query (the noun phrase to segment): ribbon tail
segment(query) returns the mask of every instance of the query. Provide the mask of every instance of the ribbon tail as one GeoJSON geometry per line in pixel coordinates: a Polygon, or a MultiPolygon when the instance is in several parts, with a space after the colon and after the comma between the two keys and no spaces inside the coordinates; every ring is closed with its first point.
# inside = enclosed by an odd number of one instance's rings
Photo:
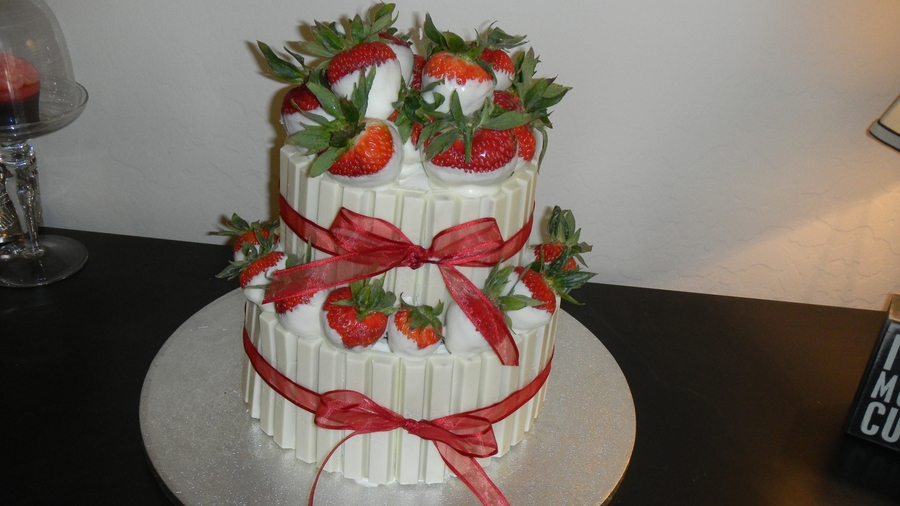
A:
{"type": "Polygon", "coordinates": [[[476,328],[488,342],[497,355],[503,365],[512,366],[517,366],[519,353],[515,342],[501,311],[488,300],[486,296],[453,266],[440,263],[439,267],[446,286],[451,295],[476,328]]]}
{"type": "Polygon", "coordinates": [[[245,328],[243,332],[243,344],[245,352],[253,368],[266,384],[283,397],[302,409],[315,413],[321,400],[319,394],[305,388],[289,379],[268,363],[260,354],[251,341],[249,334],[245,328]]]}
{"type": "Polygon", "coordinates": [[[476,496],[484,506],[509,506],[510,504],[494,482],[489,478],[483,468],[474,458],[461,455],[448,445],[439,441],[433,441],[446,465],[476,496]]]}
{"type": "Polygon", "coordinates": [[[316,487],[322,472],[328,461],[339,447],[348,440],[360,433],[357,432],[352,432],[339,441],[329,452],[324,459],[317,472],[312,485],[308,499],[308,506],[313,506],[316,487]]]}

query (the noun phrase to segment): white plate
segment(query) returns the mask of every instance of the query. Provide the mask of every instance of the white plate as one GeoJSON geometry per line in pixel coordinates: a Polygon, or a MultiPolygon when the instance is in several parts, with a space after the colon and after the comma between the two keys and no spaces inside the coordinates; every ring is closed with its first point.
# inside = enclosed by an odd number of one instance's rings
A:
{"type": "MultiPolygon", "coordinates": [[[[258,428],[258,423],[249,416],[239,392],[242,347],[241,340],[243,295],[237,290],[217,300],[187,320],[164,344],[148,371],[141,394],[140,421],[146,451],[156,471],[174,497],[186,505],[231,504],[304,505],[317,468],[295,459],[291,450],[283,450],[258,428]]],[[[616,489],[630,460],[635,439],[636,421],[631,393],[623,373],[605,347],[583,326],[564,312],[559,316],[556,352],[543,411],[526,439],[501,459],[493,461],[486,471],[512,505],[587,505],[604,503],[616,489]]],[[[376,487],[362,485],[334,473],[323,473],[316,491],[315,506],[376,505],[478,505],[478,499],[459,481],[453,478],[443,484],[403,486],[396,484],[376,487]]]]}

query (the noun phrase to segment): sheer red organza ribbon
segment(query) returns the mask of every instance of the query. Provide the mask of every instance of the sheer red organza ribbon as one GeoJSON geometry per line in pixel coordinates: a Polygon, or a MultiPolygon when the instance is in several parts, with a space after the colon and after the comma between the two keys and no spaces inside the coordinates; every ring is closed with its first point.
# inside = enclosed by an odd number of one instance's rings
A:
{"type": "Polygon", "coordinates": [[[502,261],[510,258],[524,247],[532,228],[533,213],[522,228],[508,240],[504,241],[495,220],[488,218],[470,221],[444,230],[435,235],[429,248],[414,244],[394,225],[384,220],[365,216],[342,207],[328,230],[301,215],[280,196],[280,212],[282,221],[301,238],[315,248],[333,256],[276,272],[266,292],[265,303],[309,294],[355,281],[376,276],[398,267],[417,268],[426,263],[436,264],[451,295],[479,332],[484,336],[504,365],[518,365],[518,351],[501,311],[467,278],[456,267],[492,267],[502,261]]]}
{"type": "Polygon", "coordinates": [[[315,425],[328,429],[353,431],[331,449],[319,469],[311,489],[308,504],[312,506],[318,478],[330,457],[344,442],[356,435],[394,430],[400,428],[425,440],[432,441],[447,466],[478,498],[485,505],[510,505],[506,499],[475,459],[495,455],[498,450],[491,424],[505,419],[537,394],[546,382],[551,370],[552,356],[541,373],[526,386],[498,402],[484,408],[451,415],[433,420],[412,420],[379,405],[361,393],[349,390],[337,390],[319,394],[292,381],[268,363],[252,343],[248,332],[244,328],[243,335],[244,349],[254,369],[271,388],[298,407],[315,414],[315,425]]]}

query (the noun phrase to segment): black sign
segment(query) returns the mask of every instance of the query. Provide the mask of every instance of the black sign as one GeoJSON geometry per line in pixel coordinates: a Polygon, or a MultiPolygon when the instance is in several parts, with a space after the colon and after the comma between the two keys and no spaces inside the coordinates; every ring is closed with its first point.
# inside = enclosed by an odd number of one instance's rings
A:
{"type": "Polygon", "coordinates": [[[847,428],[848,433],[900,452],[900,294],[893,294],[888,317],[883,327],[854,400],[847,428]]]}

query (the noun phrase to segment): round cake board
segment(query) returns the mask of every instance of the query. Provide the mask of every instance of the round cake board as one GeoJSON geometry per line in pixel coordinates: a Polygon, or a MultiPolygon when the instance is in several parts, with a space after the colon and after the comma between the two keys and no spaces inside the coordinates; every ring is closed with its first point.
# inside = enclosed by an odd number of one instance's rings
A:
{"type": "MultiPolygon", "coordinates": [[[[238,504],[295,505],[306,503],[317,468],[294,458],[293,450],[283,450],[258,428],[258,422],[250,417],[240,394],[241,340],[243,295],[237,290],[218,299],[190,318],[169,338],[154,359],[144,381],[140,406],[140,422],[146,454],[170,495],[185,505],[238,504]]],[[[576,320],[564,312],[559,315],[555,357],[543,410],[525,440],[485,468],[511,504],[595,505],[604,503],[617,488],[631,457],[635,439],[636,421],[632,396],[623,373],[605,347],[576,320]]],[[[315,495],[315,506],[374,505],[476,505],[480,503],[468,488],[455,477],[434,485],[371,485],[358,483],[338,473],[322,473],[315,495]]]]}

